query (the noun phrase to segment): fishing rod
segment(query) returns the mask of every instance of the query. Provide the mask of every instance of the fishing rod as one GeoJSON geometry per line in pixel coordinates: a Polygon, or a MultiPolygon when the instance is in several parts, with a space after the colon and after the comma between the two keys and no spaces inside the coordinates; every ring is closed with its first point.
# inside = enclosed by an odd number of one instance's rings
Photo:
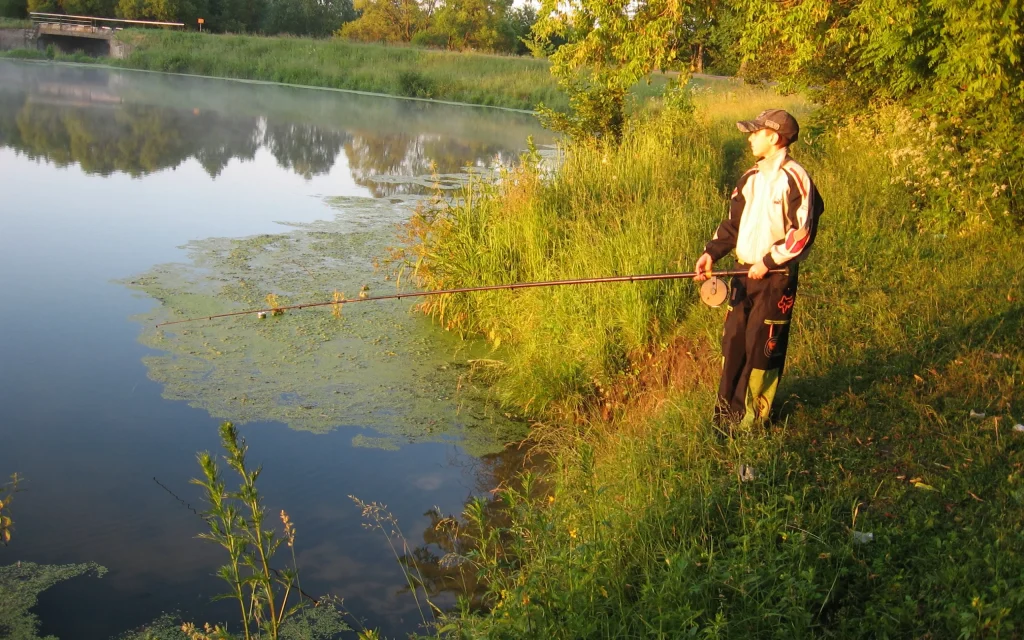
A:
{"type": "MultiPolygon", "coordinates": [[[[417,291],[377,296],[363,296],[323,302],[304,303],[260,309],[215,314],[159,323],[156,327],[171,325],[201,320],[209,320],[255,313],[262,318],[268,313],[276,314],[285,311],[325,306],[420,297],[451,294],[547,287],[604,283],[653,281],[696,278],[698,274],[695,272],[616,276],[566,280],[515,283],[440,290],[417,291]]],[[[748,269],[734,269],[714,272],[709,270],[702,274],[708,277],[701,288],[701,296],[703,301],[710,306],[717,307],[725,300],[729,287],[719,278],[725,276],[744,276],[748,274],[748,269]]],[[[788,267],[771,269],[766,273],[789,273],[788,267]]]]}

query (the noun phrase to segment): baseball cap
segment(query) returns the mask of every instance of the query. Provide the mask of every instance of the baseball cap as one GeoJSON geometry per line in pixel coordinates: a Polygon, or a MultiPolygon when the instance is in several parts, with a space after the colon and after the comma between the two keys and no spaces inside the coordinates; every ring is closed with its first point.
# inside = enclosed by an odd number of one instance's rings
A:
{"type": "Polygon", "coordinates": [[[786,111],[777,109],[771,109],[761,112],[754,120],[736,122],[739,130],[749,134],[762,129],[769,129],[777,132],[789,142],[793,142],[798,139],[799,131],[799,126],[795,118],[786,111]]]}

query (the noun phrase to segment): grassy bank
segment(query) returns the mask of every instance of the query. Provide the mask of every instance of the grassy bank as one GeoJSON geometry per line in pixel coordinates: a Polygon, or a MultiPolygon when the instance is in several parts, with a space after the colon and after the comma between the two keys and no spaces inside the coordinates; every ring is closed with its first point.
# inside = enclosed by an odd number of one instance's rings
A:
{"type": "MultiPolygon", "coordinates": [[[[798,145],[794,151],[816,179],[827,206],[814,253],[801,272],[793,342],[779,398],[785,418],[770,428],[723,438],[709,422],[720,363],[718,345],[724,311],[700,307],[691,284],[676,283],[547,289],[441,301],[425,309],[453,329],[485,334],[497,348],[487,371],[506,403],[536,418],[535,438],[556,456],[549,497],[511,486],[499,494],[511,518],[501,529],[465,524],[461,533],[478,541],[464,570],[482,573],[490,584],[489,613],[454,615],[449,628],[469,637],[954,637],[1015,637],[1024,626],[1024,545],[1018,528],[1024,514],[1024,434],[1013,427],[1024,420],[1024,339],[1019,232],[980,224],[946,230],[902,189],[900,165],[892,165],[906,141],[862,123],[798,145]],[[741,482],[743,464],[754,470],[741,482]]],[[[465,203],[446,211],[427,212],[409,225],[409,253],[427,287],[689,269],[723,212],[729,187],[749,161],[732,121],[786,101],[744,90],[701,97],[696,125],[687,116],[664,111],[633,127],[620,150],[575,146],[551,177],[529,168],[512,173],[499,187],[480,186],[465,203]]]]}
{"type": "Polygon", "coordinates": [[[133,45],[128,57],[110,63],[130,68],[278,82],[525,109],[530,109],[540,101],[559,107],[565,106],[565,99],[549,75],[547,61],[530,58],[438,51],[414,48],[355,43],[342,40],[205,34],[180,32],[128,31],[121,37],[133,45]]]}
{"type": "MultiPolygon", "coordinates": [[[[131,45],[129,55],[124,59],[92,58],[80,53],[64,54],[50,47],[47,51],[22,49],[0,52],[0,58],[7,58],[101,63],[124,68],[273,82],[529,110],[541,103],[562,111],[569,103],[549,73],[547,59],[445,51],[403,46],[356,43],[340,39],[323,39],[206,34],[173,31],[125,30],[119,37],[131,45]]],[[[667,77],[658,74],[650,83],[639,83],[633,90],[634,97],[642,101],[662,93],[667,77]]],[[[723,84],[720,80],[704,79],[703,84],[723,84]]]]}

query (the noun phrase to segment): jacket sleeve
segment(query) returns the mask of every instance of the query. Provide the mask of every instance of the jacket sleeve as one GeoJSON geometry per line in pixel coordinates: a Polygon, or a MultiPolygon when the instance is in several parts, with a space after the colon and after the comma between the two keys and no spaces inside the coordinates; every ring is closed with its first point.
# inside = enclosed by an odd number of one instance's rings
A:
{"type": "Polygon", "coordinates": [[[763,259],[765,265],[770,269],[776,268],[800,256],[808,250],[813,241],[816,212],[812,210],[815,202],[814,193],[815,188],[806,173],[786,170],[789,183],[789,192],[786,204],[785,217],[787,230],[784,238],[775,243],[763,259]]]}
{"type": "Polygon", "coordinates": [[[750,170],[741,177],[732,193],[728,217],[720,223],[711,241],[705,246],[705,250],[716,262],[725,256],[736,247],[740,221],[747,202],[744,193],[744,187],[748,179],[755,171],[750,170]]]}

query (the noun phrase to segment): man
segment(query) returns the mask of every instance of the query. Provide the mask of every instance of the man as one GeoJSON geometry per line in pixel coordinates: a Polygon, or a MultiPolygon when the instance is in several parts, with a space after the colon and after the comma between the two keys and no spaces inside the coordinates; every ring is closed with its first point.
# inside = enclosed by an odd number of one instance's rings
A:
{"type": "Polygon", "coordinates": [[[735,249],[739,268],[748,270],[747,275],[733,278],[722,343],[724,360],[715,411],[716,425],[738,422],[743,427],[768,418],[784,365],[798,280],[798,263],[805,258],[815,238],[818,218],[823,210],[823,203],[806,171],[789,156],[789,145],[798,139],[799,125],[793,116],[782,110],[766,110],[752,120],[737,123],[739,129],[747,134],[752,153],[759,159],[755,166],[742,175],[732,193],[729,216],[720,225],[695,266],[698,281],[706,279],[713,264],[735,249]]]}

